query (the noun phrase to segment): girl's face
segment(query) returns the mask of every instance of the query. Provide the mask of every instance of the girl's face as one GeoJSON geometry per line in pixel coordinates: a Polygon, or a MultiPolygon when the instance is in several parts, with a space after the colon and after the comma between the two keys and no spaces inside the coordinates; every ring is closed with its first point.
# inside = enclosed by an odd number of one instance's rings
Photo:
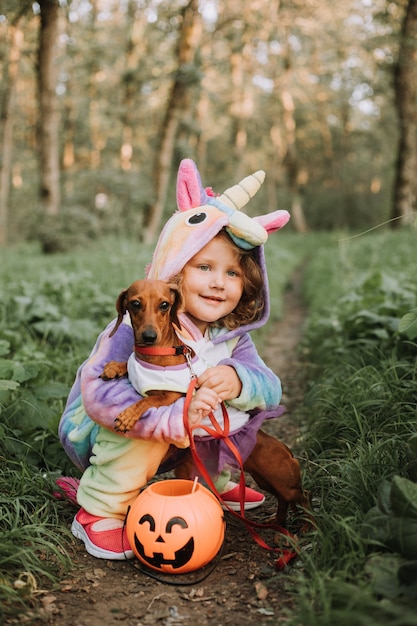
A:
{"type": "Polygon", "coordinates": [[[243,292],[243,277],[239,259],[239,254],[232,244],[220,237],[216,237],[211,241],[185,265],[182,274],[182,293],[185,311],[203,335],[209,323],[215,322],[232,312],[238,304],[243,292]]]}

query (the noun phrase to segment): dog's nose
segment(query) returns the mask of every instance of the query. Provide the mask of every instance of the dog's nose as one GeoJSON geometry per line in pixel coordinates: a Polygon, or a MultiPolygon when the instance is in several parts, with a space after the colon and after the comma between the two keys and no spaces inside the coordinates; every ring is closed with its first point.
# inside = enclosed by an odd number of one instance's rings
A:
{"type": "Polygon", "coordinates": [[[145,344],[153,344],[155,343],[157,339],[157,335],[156,331],[152,328],[146,328],[142,333],[142,340],[143,340],[145,344]]]}

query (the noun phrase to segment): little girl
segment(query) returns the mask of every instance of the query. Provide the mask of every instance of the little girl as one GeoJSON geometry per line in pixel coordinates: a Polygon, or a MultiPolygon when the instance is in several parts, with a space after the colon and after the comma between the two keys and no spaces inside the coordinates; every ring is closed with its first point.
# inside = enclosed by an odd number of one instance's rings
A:
{"type": "MultiPolygon", "coordinates": [[[[220,402],[225,401],[229,408],[231,437],[245,461],[255,445],[257,431],[265,419],[280,414],[281,385],[279,379],[261,360],[247,332],[264,324],[269,317],[269,292],[262,245],[270,232],[284,226],[290,216],[283,210],[267,216],[250,218],[239,210],[256,192],[264,178],[259,171],[218,197],[203,189],[198,172],[193,162],[187,159],[181,163],[177,183],[178,210],[168,221],[160,236],[148,274],[148,278],[177,281],[185,307],[180,316],[179,336],[208,367],[198,378],[197,389],[190,403],[188,418],[191,425],[204,424],[209,412],[218,408],[220,402]]],[[[103,365],[110,360],[126,361],[133,347],[133,334],[128,314],[115,334],[109,338],[114,323],[110,324],[100,336],[91,355],[79,370],[60,424],[60,438],[69,456],[83,472],[76,498],[81,507],[72,524],[72,533],[84,542],[87,551],[98,558],[123,559],[134,556],[121,532],[128,507],[155,474],[175,466],[189,443],[183,424],[183,398],[168,407],[148,410],[130,432],[121,434],[114,431],[114,419],[123,409],[137,401],[138,396],[127,379],[104,382],[100,378],[103,365]]],[[[198,451],[225,503],[239,505],[239,488],[230,481],[229,467],[236,464],[224,442],[208,438],[203,428],[195,431],[198,451]]],[[[264,496],[246,487],[245,508],[261,505],[264,496]]]]}

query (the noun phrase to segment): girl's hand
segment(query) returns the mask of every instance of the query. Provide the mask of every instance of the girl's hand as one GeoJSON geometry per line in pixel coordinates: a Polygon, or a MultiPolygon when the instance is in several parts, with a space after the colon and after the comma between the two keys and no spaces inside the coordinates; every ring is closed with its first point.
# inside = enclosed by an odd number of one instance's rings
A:
{"type": "Polygon", "coordinates": [[[212,411],[217,409],[221,400],[216,392],[208,387],[200,388],[196,391],[191,400],[188,411],[188,419],[190,426],[195,426],[201,423],[202,420],[212,411]]]}
{"type": "Polygon", "coordinates": [[[242,385],[235,369],[232,366],[222,365],[208,368],[198,379],[198,384],[200,388],[209,388],[216,392],[221,401],[225,401],[235,399],[240,395],[242,385]]]}

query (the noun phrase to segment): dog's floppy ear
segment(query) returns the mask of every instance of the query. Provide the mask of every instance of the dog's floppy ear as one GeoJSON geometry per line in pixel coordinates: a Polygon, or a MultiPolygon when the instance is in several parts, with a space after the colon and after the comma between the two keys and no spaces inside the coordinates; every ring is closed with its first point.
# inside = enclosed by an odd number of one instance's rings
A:
{"type": "Polygon", "coordinates": [[[180,331],[181,325],[178,318],[178,312],[181,307],[182,303],[182,298],[178,286],[174,283],[167,283],[170,289],[174,299],[170,312],[170,316],[171,322],[177,326],[180,331]]]}
{"type": "Polygon", "coordinates": [[[116,332],[120,325],[127,310],[127,298],[128,290],[126,289],[121,292],[118,297],[116,301],[116,308],[118,315],[116,323],[112,331],[108,337],[112,337],[116,332]]]}

